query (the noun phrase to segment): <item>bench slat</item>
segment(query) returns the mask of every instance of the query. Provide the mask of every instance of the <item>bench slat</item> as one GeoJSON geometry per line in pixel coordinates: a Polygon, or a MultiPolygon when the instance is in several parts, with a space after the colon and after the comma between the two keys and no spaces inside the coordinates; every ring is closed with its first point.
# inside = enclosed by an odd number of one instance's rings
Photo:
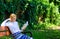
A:
{"type": "Polygon", "coordinates": [[[9,28],[6,26],[0,26],[0,37],[3,36],[7,36],[11,34],[9,28]]]}

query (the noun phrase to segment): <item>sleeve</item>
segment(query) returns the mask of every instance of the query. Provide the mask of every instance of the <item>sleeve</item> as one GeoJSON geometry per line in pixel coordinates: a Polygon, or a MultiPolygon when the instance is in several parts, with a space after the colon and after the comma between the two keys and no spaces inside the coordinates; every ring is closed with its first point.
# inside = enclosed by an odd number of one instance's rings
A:
{"type": "Polygon", "coordinates": [[[10,20],[10,18],[9,18],[5,20],[1,23],[1,26],[7,26],[5,25],[8,20],[10,20]]]}
{"type": "Polygon", "coordinates": [[[20,31],[20,32],[24,31],[20,29],[19,26],[18,22],[17,21],[17,25],[15,25],[19,27],[17,27],[20,31]]]}

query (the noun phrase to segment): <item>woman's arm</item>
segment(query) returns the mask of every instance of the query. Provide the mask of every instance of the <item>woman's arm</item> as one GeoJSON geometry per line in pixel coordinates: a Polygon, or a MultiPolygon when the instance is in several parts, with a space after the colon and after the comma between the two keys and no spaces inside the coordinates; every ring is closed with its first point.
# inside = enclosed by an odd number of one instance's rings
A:
{"type": "Polygon", "coordinates": [[[2,26],[6,26],[5,23],[9,20],[11,19],[9,17],[8,19],[4,20],[1,25],[2,26]]]}
{"type": "Polygon", "coordinates": [[[28,20],[23,26],[21,29],[23,32],[25,30],[28,25],[28,20]]]}

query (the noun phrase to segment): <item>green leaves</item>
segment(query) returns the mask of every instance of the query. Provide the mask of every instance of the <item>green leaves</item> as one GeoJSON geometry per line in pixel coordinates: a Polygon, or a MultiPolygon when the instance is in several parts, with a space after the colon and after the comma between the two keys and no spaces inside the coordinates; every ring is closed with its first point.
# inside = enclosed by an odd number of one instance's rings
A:
{"type": "MultiPolygon", "coordinates": [[[[1,23],[5,18],[9,17],[10,14],[13,13],[17,14],[19,20],[18,21],[20,21],[20,20],[23,21],[23,24],[25,21],[29,21],[29,26],[31,26],[31,28],[34,28],[36,24],[37,25],[39,22],[43,22],[43,23],[53,23],[53,24],[59,25],[60,24],[59,20],[60,20],[60,4],[59,4],[60,3],[59,0],[5,0],[5,1],[4,0],[0,0],[0,8],[1,10],[0,11],[1,14],[0,16],[1,23]],[[6,14],[6,13],[8,13],[6,14]]],[[[38,25],[38,26],[40,26],[38,25]]],[[[29,28],[30,28],[30,27],[29,28]]]]}

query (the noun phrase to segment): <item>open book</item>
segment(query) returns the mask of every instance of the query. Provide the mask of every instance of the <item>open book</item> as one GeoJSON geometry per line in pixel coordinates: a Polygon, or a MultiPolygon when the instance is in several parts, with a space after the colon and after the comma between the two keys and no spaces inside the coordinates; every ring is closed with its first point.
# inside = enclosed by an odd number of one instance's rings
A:
{"type": "Polygon", "coordinates": [[[23,32],[25,30],[28,25],[28,20],[23,26],[21,29],[23,32]]]}

